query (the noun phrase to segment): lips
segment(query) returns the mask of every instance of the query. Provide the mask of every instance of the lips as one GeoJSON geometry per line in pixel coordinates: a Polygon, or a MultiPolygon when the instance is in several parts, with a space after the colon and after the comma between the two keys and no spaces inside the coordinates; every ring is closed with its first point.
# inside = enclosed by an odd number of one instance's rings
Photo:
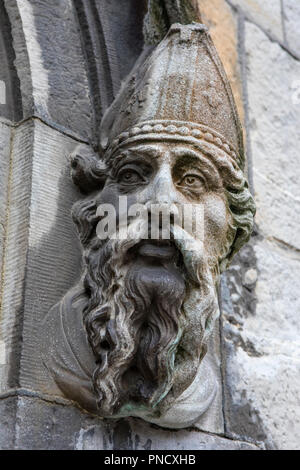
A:
{"type": "Polygon", "coordinates": [[[175,245],[168,240],[152,240],[150,241],[145,241],[140,244],[137,250],[138,254],[141,256],[152,258],[159,258],[163,260],[168,260],[172,259],[176,256],[177,250],[175,245]]]}

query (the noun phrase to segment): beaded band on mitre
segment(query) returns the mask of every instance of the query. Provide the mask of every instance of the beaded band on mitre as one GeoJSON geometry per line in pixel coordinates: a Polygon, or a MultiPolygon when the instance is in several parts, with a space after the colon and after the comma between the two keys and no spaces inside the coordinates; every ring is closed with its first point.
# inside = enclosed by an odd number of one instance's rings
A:
{"type": "Polygon", "coordinates": [[[145,121],[123,132],[110,144],[105,152],[105,159],[110,160],[116,151],[121,147],[142,140],[179,140],[183,142],[195,144],[200,143],[199,141],[204,141],[213,144],[222,150],[242,168],[242,164],[240,156],[229,142],[219,133],[206,126],[190,122],[178,121],[160,121],[145,121]]]}

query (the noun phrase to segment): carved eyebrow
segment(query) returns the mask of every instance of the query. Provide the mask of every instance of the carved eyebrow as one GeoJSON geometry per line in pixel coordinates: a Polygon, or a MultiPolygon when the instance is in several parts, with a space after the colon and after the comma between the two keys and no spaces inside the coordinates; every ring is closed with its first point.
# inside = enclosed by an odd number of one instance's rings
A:
{"type": "Polygon", "coordinates": [[[147,155],[151,157],[155,157],[156,158],[164,154],[163,150],[156,148],[158,147],[154,147],[147,145],[141,145],[133,148],[130,148],[126,150],[131,157],[132,153],[134,156],[134,154],[142,152],[147,155]]]}
{"type": "Polygon", "coordinates": [[[135,147],[125,149],[118,155],[113,159],[108,162],[108,165],[111,170],[116,170],[121,165],[127,161],[137,163],[144,157],[159,158],[164,152],[156,148],[151,147],[147,145],[140,145],[135,147]]]}
{"type": "Polygon", "coordinates": [[[185,147],[176,147],[172,152],[175,157],[177,157],[177,161],[175,165],[180,163],[180,159],[183,163],[189,163],[188,159],[191,158],[191,164],[195,164],[195,160],[197,160],[203,164],[206,169],[214,174],[218,175],[218,171],[212,159],[210,159],[208,155],[206,153],[202,152],[201,153],[185,147]]]}
{"type": "Polygon", "coordinates": [[[116,159],[112,161],[110,167],[111,175],[116,175],[120,168],[124,167],[127,165],[134,165],[140,167],[140,169],[146,169],[152,167],[151,163],[143,156],[139,155],[139,152],[131,152],[126,151],[119,155],[116,159]]]}
{"type": "Polygon", "coordinates": [[[203,158],[203,155],[198,152],[191,149],[187,149],[186,147],[176,147],[172,152],[176,157],[185,156],[189,157],[188,156],[196,158],[200,160],[203,158]]]}

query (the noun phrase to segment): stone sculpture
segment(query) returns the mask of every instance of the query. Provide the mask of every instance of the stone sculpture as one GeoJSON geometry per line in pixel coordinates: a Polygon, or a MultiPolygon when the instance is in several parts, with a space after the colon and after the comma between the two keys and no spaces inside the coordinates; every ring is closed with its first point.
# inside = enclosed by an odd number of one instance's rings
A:
{"type": "Polygon", "coordinates": [[[207,342],[219,314],[217,293],[220,274],[229,264],[233,256],[250,237],[255,208],[244,173],[244,156],[242,132],[229,83],[205,25],[195,23],[191,25],[174,24],[167,35],[146,59],[139,62],[104,117],[101,126],[101,150],[97,156],[82,148],[72,157],[73,180],[87,196],[73,208],[73,216],[82,243],[84,268],[81,280],[48,314],[43,324],[46,335],[43,354],[45,369],[53,382],[53,393],[71,399],[86,410],[107,418],[136,416],[163,426],[178,428],[193,425],[209,408],[215,398],[217,383],[207,352],[207,342]],[[97,235],[100,220],[99,208],[110,203],[117,215],[116,231],[120,225],[120,196],[126,197],[128,212],[131,206],[138,203],[150,214],[152,205],[170,209],[170,238],[148,239],[149,231],[148,220],[137,214],[128,218],[126,238],[110,236],[106,241],[97,235]],[[200,231],[187,231],[178,224],[176,217],[186,205],[191,205],[203,215],[200,231]]]}

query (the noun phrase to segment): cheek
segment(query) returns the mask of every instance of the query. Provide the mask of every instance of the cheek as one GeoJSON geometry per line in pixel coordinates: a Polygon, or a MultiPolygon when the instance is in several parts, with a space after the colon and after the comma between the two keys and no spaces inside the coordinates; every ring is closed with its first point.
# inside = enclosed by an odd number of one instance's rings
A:
{"type": "Polygon", "coordinates": [[[116,208],[118,207],[118,195],[116,189],[111,186],[106,186],[99,195],[97,199],[97,201],[98,205],[103,204],[110,204],[116,208]]]}
{"type": "Polygon", "coordinates": [[[214,248],[220,247],[225,241],[227,235],[228,225],[231,219],[230,214],[227,208],[225,197],[219,195],[213,194],[206,196],[204,206],[204,235],[209,244],[210,245],[214,245],[214,248]]]}
{"type": "Polygon", "coordinates": [[[113,206],[115,210],[117,218],[117,220],[120,215],[124,216],[127,212],[130,206],[137,203],[137,199],[136,195],[125,195],[119,192],[118,187],[114,185],[109,185],[103,189],[101,193],[97,199],[97,205],[105,204],[109,204],[113,206]]]}

